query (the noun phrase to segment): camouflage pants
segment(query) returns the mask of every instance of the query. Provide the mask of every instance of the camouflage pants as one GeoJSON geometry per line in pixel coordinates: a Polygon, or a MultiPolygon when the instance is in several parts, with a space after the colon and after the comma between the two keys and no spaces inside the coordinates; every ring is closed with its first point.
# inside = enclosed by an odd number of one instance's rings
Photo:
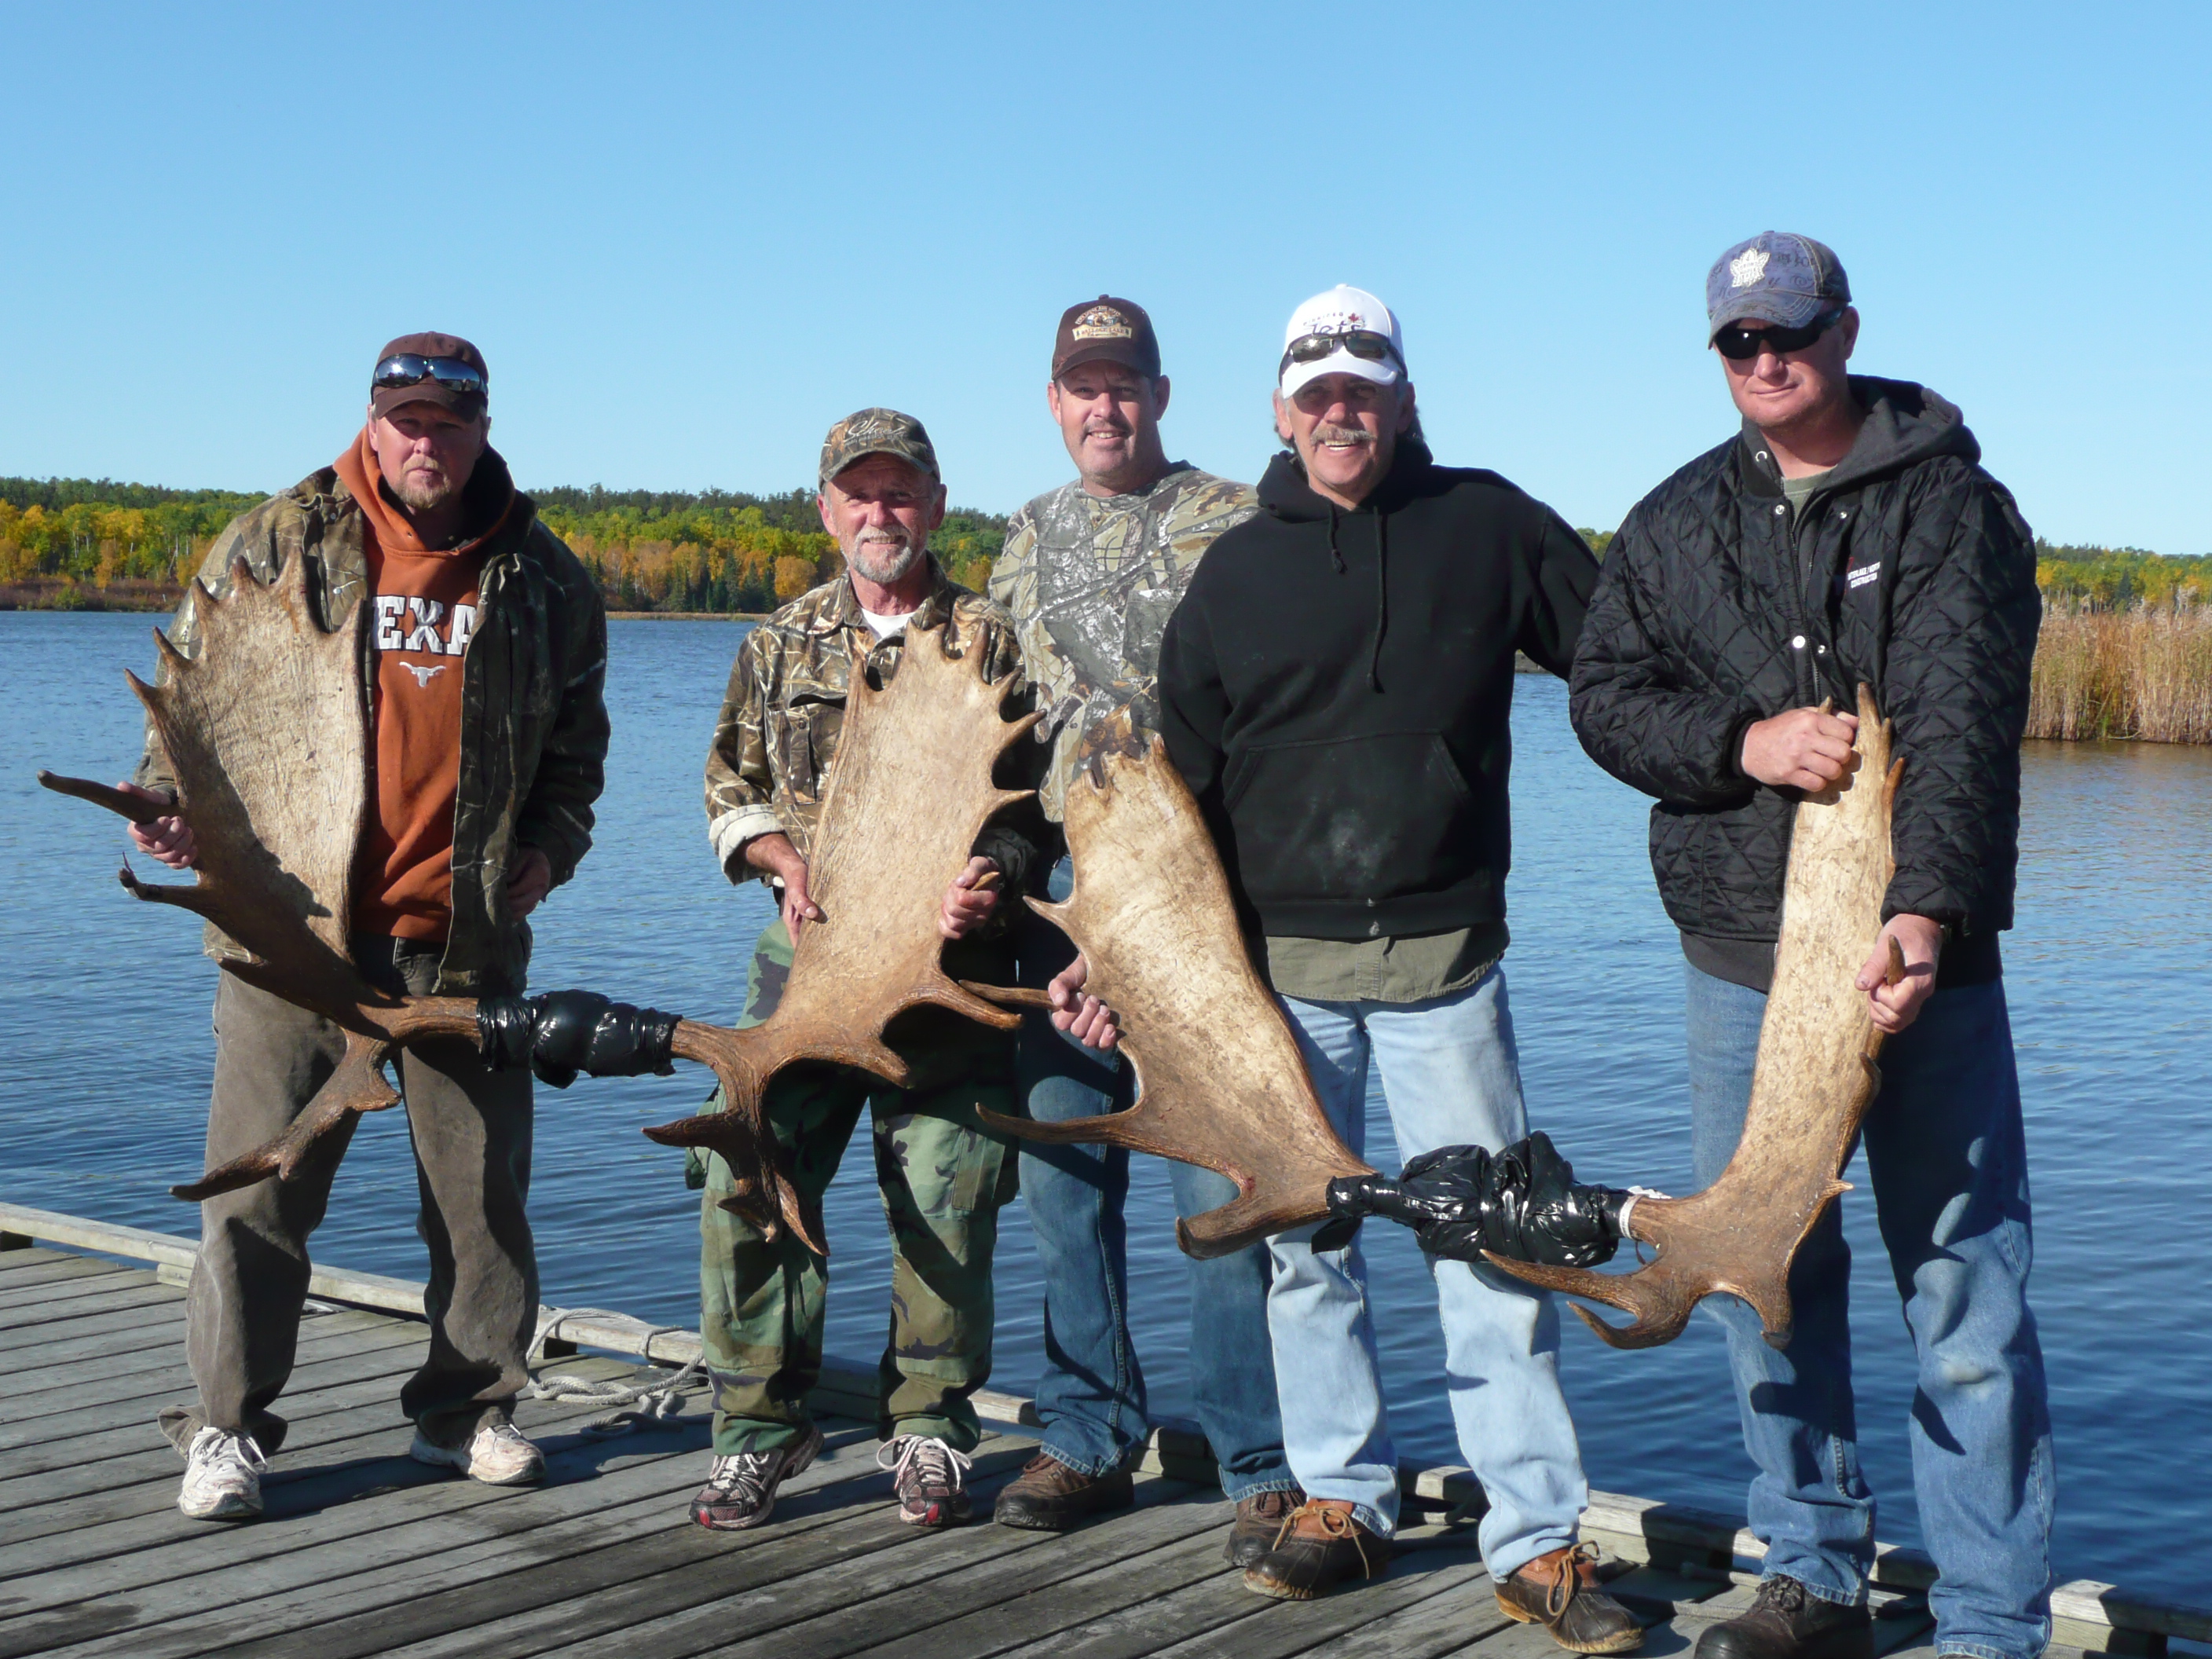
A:
{"type": "MultiPolygon", "coordinates": [[[[951,1080],[924,1068],[923,1086],[902,1091],[849,1067],[801,1065],[777,1076],[768,1091],[765,1112],[805,1201],[817,1206],[835,1174],[865,1107],[872,1115],[876,1173],[893,1246],[889,1340],[879,1364],[879,1433],[936,1435],[963,1451],[978,1443],[980,1426],[969,1397],[988,1379],[994,1311],[991,1272],[999,1208],[1013,1196],[1018,1164],[1006,1142],[981,1128],[975,1109],[1015,1111],[1009,1065],[994,1063],[986,1058],[951,1080]]],[[[807,1425],[806,1396],[820,1377],[828,1264],[787,1234],[772,1243],[718,1201],[732,1192],[732,1171],[719,1156],[708,1157],[702,1212],[702,1336],[715,1399],[714,1446],[717,1455],[772,1449],[801,1438],[807,1425]]],[[[772,1011],[791,960],[788,938],[780,920],[763,934],[750,974],[745,1024],[757,1024],[772,1011]]]]}

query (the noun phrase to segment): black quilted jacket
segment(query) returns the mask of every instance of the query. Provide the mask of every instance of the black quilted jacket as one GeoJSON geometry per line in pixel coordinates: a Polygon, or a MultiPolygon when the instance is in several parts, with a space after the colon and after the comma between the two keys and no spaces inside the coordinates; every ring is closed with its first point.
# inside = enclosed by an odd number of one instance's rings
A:
{"type": "Polygon", "coordinates": [[[1588,753],[1615,776],[1658,799],[1650,818],[1650,853],[1662,899],[1693,961],[1746,983],[1765,981],[1707,959],[1749,960],[1776,939],[1796,791],[1760,786],[1737,769],[1743,732],[1751,722],[1831,697],[1848,709],[1862,681],[1895,724],[1905,765],[1893,823],[1897,868],[1883,914],[1917,913],[1954,927],[1938,982],[1960,984],[1997,974],[1996,933],[2012,924],[2019,820],[2019,759],[2039,611],[2032,538],[2008,492],[1978,465],[1979,447],[1953,404],[1909,382],[1852,377],[1868,418],[1852,450],[1792,520],[1772,462],[1754,426],[1684,467],[1634,507],[1610,547],[1571,672],[1571,721],[1588,753]]]}

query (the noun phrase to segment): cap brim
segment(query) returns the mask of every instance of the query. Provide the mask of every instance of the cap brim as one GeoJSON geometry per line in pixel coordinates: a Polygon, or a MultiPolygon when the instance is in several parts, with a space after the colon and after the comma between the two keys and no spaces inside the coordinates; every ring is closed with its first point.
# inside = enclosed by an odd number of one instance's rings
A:
{"type": "Polygon", "coordinates": [[[1395,385],[1403,377],[1401,370],[1393,361],[1362,358],[1339,347],[1326,356],[1310,362],[1291,362],[1284,370],[1280,382],[1280,392],[1286,398],[1293,396],[1307,383],[1330,374],[1348,374],[1382,385],[1395,385]]]}
{"type": "Polygon", "coordinates": [[[473,416],[483,412],[488,404],[484,395],[453,389],[433,379],[428,379],[409,386],[374,389],[370,406],[373,417],[384,418],[400,408],[413,403],[431,403],[456,412],[473,416]]]}
{"type": "Polygon", "coordinates": [[[1081,341],[1068,349],[1053,366],[1052,379],[1058,380],[1073,369],[1091,362],[1110,362],[1155,380],[1159,376],[1158,366],[1136,340],[1130,340],[1081,341]]]}
{"type": "Polygon", "coordinates": [[[878,445],[857,449],[841,459],[835,471],[822,474],[817,483],[825,484],[860,461],[876,455],[886,455],[902,461],[936,483],[941,483],[941,477],[935,470],[917,460],[912,454],[889,445],[878,445]]]}
{"type": "Polygon", "coordinates": [[[1802,327],[1831,309],[1840,309],[1844,302],[1809,295],[1767,290],[1734,297],[1708,320],[1708,343],[1725,327],[1745,321],[1757,321],[1784,328],[1802,327]]]}

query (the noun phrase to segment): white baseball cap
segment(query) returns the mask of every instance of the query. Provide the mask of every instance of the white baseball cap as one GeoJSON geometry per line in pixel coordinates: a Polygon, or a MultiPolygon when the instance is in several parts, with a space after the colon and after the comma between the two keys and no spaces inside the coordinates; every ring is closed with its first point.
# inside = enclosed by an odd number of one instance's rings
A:
{"type": "Polygon", "coordinates": [[[1285,332],[1284,354],[1279,370],[1279,391],[1287,398],[1319,375],[1339,373],[1354,374],[1383,385],[1394,384],[1406,375],[1402,335],[1396,318],[1379,299],[1364,290],[1341,284],[1304,301],[1293,313],[1285,332]]]}

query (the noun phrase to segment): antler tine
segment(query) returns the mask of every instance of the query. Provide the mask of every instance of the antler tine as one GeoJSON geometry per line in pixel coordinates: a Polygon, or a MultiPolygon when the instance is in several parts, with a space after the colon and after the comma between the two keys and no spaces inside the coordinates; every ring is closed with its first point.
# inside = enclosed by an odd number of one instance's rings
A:
{"type": "Polygon", "coordinates": [[[349,1031],[344,1054],[335,1070],[299,1117],[277,1137],[207,1172],[197,1182],[171,1187],[174,1197],[194,1203],[268,1179],[292,1180],[330,1136],[349,1125],[361,1113],[386,1109],[400,1100],[380,1070],[391,1049],[387,1043],[349,1031]]]}
{"type": "Polygon", "coordinates": [[[175,810],[166,803],[137,796],[90,780],[60,775],[41,769],[36,774],[37,781],[46,789],[98,805],[137,824],[146,824],[175,810]]]}
{"type": "Polygon", "coordinates": [[[939,971],[933,981],[919,988],[912,1006],[936,1006],[997,1030],[1012,1030],[1021,1024],[1021,1013],[998,1006],[967,988],[966,982],[955,982],[939,971]]]}

